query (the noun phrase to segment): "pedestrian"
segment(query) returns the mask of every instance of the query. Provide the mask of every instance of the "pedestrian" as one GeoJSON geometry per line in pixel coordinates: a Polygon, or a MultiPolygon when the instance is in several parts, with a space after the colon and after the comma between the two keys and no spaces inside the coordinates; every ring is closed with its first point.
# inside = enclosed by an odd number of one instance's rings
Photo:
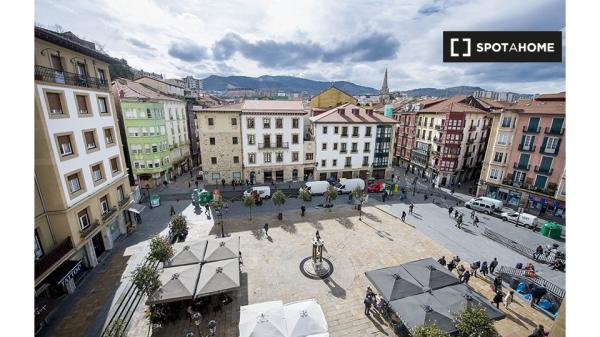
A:
{"type": "Polygon", "coordinates": [[[459,282],[462,283],[462,281],[465,270],[464,266],[462,264],[458,266],[457,271],[459,278],[459,282]]]}
{"type": "Polygon", "coordinates": [[[439,260],[438,258],[438,263],[440,263],[440,265],[445,266],[446,266],[446,263],[445,256],[442,256],[439,260]]]}
{"type": "Polygon", "coordinates": [[[546,333],[544,329],[544,326],[540,324],[533,330],[532,334],[527,337],[545,337],[546,335],[546,333]]]}
{"type": "Polygon", "coordinates": [[[492,274],[494,274],[494,271],[498,264],[497,258],[494,258],[492,262],[491,262],[489,266],[490,272],[492,274]]]}
{"type": "Polygon", "coordinates": [[[448,209],[449,217],[453,216],[452,215],[453,210],[454,210],[452,206],[451,205],[448,209]]]}
{"type": "Polygon", "coordinates": [[[414,206],[415,205],[411,203],[409,206],[409,214],[411,214],[412,216],[414,206]]]}
{"type": "Polygon", "coordinates": [[[504,304],[506,309],[508,309],[509,305],[513,302],[514,292],[513,290],[510,290],[504,298],[504,304]]]}
{"type": "Polygon", "coordinates": [[[319,241],[321,237],[320,238],[320,234],[318,230],[317,230],[315,234],[315,239],[316,237],[317,241],[319,241]]]}
{"type": "Polygon", "coordinates": [[[471,213],[471,219],[474,219],[475,217],[475,213],[474,209],[471,213]]]}
{"type": "Polygon", "coordinates": [[[371,298],[368,293],[366,297],[365,295],[364,303],[365,307],[365,314],[366,316],[370,316],[370,308],[372,304],[371,299],[371,298]]]}
{"type": "Polygon", "coordinates": [[[265,235],[268,237],[269,236],[268,233],[269,226],[268,223],[265,223],[263,228],[264,228],[265,235]]]}
{"type": "Polygon", "coordinates": [[[176,184],[176,177],[178,177],[174,175],[173,178],[173,179],[176,184]]]}
{"type": "Polygon", "coordinates": [[[458,219],[458,210],[455,210],[454,215],[455,220],[457,217],[458,219]]]}
{"type": "Polygon", "coordinates": [[[197,189],[199,184],[198,182],[199,181],[195,181],[195,185],[197,189]]]}
{"type": "Polygon", "coordinates": [[[224,178],[221,180],[221,182],[223,187],[224,187],[226,182],[224,178]]]}
{"type": "Polygon", "coordinates": [[[531,300],[530,305],[532,308],[534,304],[538,305],[541,299],[547,292],[546,288],[544,287],[535,287],[531,292],[531,300]]]}
{"type": "Polygon", "coordinates": [[[501,291],[502,287],[502,278],[499,276],[497,276],[494,280],[492,286],[492,287],[495,293],[496,292],[501,291]]]}
{"type": "Polygon", "coordinates": [[[384,190],[382,197],[382,202],[384,202],[384,204],[387,197],[387,190],[384,190]]]}
{"type": "Polygon", "coordinates": [[[488,266],[487,261],[484,261],[481,266],[480,271],[483,275],[485,277],[488,273],[488,266]]]}
{"type": "Polygon", "coordinates": [[[173,205],[171,205],[170,210],[170,215],[172,216],[176,214],[176,212],[173,205]]]}
{"type": "Polygon", "coordinates": [[[304,205],[302,205],[301,208],[301,216],[304,216],[305,215],[305,211],[306,209],[304,205]]]}
{"type": "Polygon", "coordinates": [[[478,224],[479,223],[479,219],[476,215],[473,222],[473,224],[477,227],[479,227],[478,224]]]}
{"type": "Polygon", "coordinates": [[[497,308],[499,309],[500,302],[501,304],[503,299],[502,297],[502,293],[501,291],[497,291],[494,296],[492,301],[491,302],[492,304],[496,304],[497,308]]]}
{"type": "Polygon", "coordinates": [[[455,267],[455,263],[452,259],[447,265],[448,270],[451,272],[452,272],[452,271],[455,267]]]}
{"type": "Polygon", "coordinates": [[[165,180],[166,181],[163,181],[164,188],[166,188],[168,184],[169,183],[165,180]]]}
{"type": "Polygon", "coordinates": [[[188,184],[188,188],[191,188],[191,181],[189,181],[188,184]]]}
{"type": "Polygon", "coordinates": [[[468,270],[464,272],[462,276],[463,282],[468,285],[468,282],[471,276],[470,272],[468,270]]]}
{"type": "Polygon", "coordinates": [[[471,272],[470,270],[471,275],[476,277],[477,275],[477,271],[479,268],[481,264],[480,261],[477,261],[473,263],[470,265],[471,272]]]}
{"type": "Polygon", "coordinates": [[[406,213],[404,210],[402,213],[401,219],[404,223],[405,221],[406,213]]]}
{"type": "Polygon", "coordinates": [[[247,179],[244,181],[246,182],[246,186],[247,186],[251,185],[249,184],[249,180],[247,179]]]}
{"type": "Polygon", "coordinates": [[[542,246],[541,245],[537,245],[539,246],[537,247],[535,253],[533,254],[533,258],[537,260],[539,257],[540,256],[543,254],[544,250],[542,246]]]}
{"type": "Polygon", "coordinates": [[[461,182],[459,181],[457,185],[458,188],[462,187],[461,186],[461,182]]]}

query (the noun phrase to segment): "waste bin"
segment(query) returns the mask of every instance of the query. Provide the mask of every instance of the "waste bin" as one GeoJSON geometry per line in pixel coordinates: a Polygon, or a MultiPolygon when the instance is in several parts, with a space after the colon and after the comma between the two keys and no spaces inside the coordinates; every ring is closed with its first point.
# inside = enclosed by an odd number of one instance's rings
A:
{"type": "Polygon", "coordinates": [[[560,239],[562,232],[562,226],[558,224],[550,222],[548,222],[544,224],[540,230],[541,235],[552,238],[553,239],[560,239]]]}
{"type": "Polygon", "coordinates": [[[520,282],[517,278],[511,278],[509,285],[511,289],[515,289],[516,290],[520,282]]]}

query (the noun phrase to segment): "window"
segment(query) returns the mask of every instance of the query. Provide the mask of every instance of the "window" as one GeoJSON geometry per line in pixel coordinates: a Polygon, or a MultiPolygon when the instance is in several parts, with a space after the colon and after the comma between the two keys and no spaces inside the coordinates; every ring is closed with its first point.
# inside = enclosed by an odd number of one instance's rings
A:
{"type": "Polygon", "coordinates": [[[100,83],[104,84],[106,83],[106,79],[105,72],[103,69],[97,69],[97,75],[100,82],[100,83]]]}
{"type": "Polygon", "coordinates": [[[332,166],[335,167],[337,166],[337,159],[333,159],[332,162],[332,166]]]}
{"type": "Polygon", "coordinates": [[[266,129],[270,129],[270,127],[271,123],[270,118],[263,118],[263,128],[266,129]]]}
{"type": "Polygon", "coordinates": [[[166,134],[166,130],[165,126],[160,126],[160,133],[161,135],[165,135],[166,134]]]}
{"type": "Polygon", "coordinates": [[[151,119],[152,117],[152,111],[150,109],[146,109],[146,118],[151,119]]]}
{"type": "Polygon", "coordinates": [[[556,150],[557,147],[559,142],[559,138],[555,137],[548,137],[545,149],[548,150],[556,150]]]}
{"type": "Polygon", "coordinates": [[[327,150],[327,143],[323,143],[322,146],[322,150],[327,150]]]}
{"type": "Polygon", "coordinates": [[[49,110],[51,115],[57,115],[64,114],[60,94],[56,93],[52,93],[48,92],[46,94],[48,105],[49,110]]]}
{"type": "Polygon", "coordinates": [[[101,114],[105,114],[108,113],[107,102],[106,98],[104,97],[98,97],[98,100],[99,110],[101,114]]]}
{"type": "Polygon", "coordinates": [[[314,153],[306,153],[305,155],[305,159],[306,161],[310,161],[314,159],[313,154],[314,153]]]}
{"type": "Polygon", "coordinates": [[[214,126],[214,118],[208,118],[208,125],[210,126],[214,126]]]}
{"type": "Polygon", "coordinates": [[[211,164],[216,165],[217,163],[217,158],[215,157],[211,157],[211,164]]]}
{"type": "Polygon", "coordinates": [[[247,128],[250,129],[254,129],[255,125],[255,121],[254,118],[247,118],[247,128]]]}
{"type": "Polygon", "coordinates": [[[150,144],[146,144],[144,145],[145,153],[151,153],[151,146],[150,144]]]}
{"type": "Polygon", "coordinates": [[[502,177],[502,172],[500,170],[493,168],[490,171],[489,179],[501,179],[502,177]]]}
{"type": "Polygon", "coordinates": [[[359,127],[353,127],[352,137],[358,137],[359,135],[359,127]]]}
{"type": "Polygon", "coordinates": [[[365,128],[367,129],[366,130],[365,137],[370,137],[371,135],[371,127],[369,126],[365,128]]]}
{"type": "Polygon", "coordinates": [[[358,152],[358,143],[352,143],[351,152],[354,153],[358,152]]]}
{"type": "Polygon", "coordinates": [[[509,137],[507,134],[503,133],[499,133],[498,136],[498,140],[497,144],[500,145],[509,145],[509,137]]]}
{"type": "Polygon", "coordinates": [[[345,143],[341,143],[341,147],[340,152],[342,153],[346,153],[347,151],[347,144],[345,143]]]}
{"type": "Polygon", "coordinates": [[[553,160],[553,157],[551,157],[543,156],[541,161],[540,163],[539,170],[545,172],[549,172],[551,168],[553,160]]]}
{"type": "Polygon", "coordinates": [[[69,135],[64,135],[62,136],[58,136],[57,139],[59,144],[59,148],[61,156],[64,157],[74,154],[71,142],[71,136],[69,135]]]}
{"type": "Polygon", "coordinates": [[[100,198],[101,214],[104,215],[109,212],[109,209],[108,196],[106,195],[100,198]]]}
{"type": "Polygon", "coordinates": [[[125,197],[124,194],[124,190],[122,185],[118,187],[117,188],[117,201],[119,202],[123,201],[125,197]]]}
{"type": "Polygon", "coordinates": [[[339,132],[339,128],[340,127],[336,126],[334,128],[334,134],[338,134],[339,132]]]}
{"type": "Polygon", "coordinates": [[[343,137],[347,137],[348,135],[348,127],[344,127],[346,126],[342,127],[342,132],[341,136],[343,137]]]}
{"type": "Polygon", "coordinates": [[[276,152],[276,162],[283,162],[283,152],[276,152]]]}
{"type": "Polygon", "coordinates": [[[501,163],[504,155],[502,152],[496,152],[494,155],[494,160],[493,158],[494,162],[496,162],[501,163]]]}
{"type": "Polygon", "coordinates": [[[292,121],[292,128],[296,129],[299,128],[299,119],[297,118],[293,118],[292,121]]]}
{"type": "Polygon", "coordinates": [[[251,134],[250,134],[248,135],[247,136],[248,140],[248,144],[250,145],[254,145],[255,143],[255,136],[251,134]]]}
{"type": "Polygon", "coordinates": [[[231,124],[232,126],[236,126],[237,124],[237,118],[231,118],[231,124]]]}
{"type": "Polygon", "coordinates": [[[323,126],[323,134],[327,134],[328,132],[328,127],[327,126],[323,126]]]}
{"type": "Polygon", "coordinates": [[[86,208],[78,213],[78,217],[81,231],[82,230],[84,230],[90,226],[90,222],[89,217],[86,208]]]}
{"type": "Polygon", "coordinates": [[[267,152],[263,153],[263,162],[266,163],[270,163],[271,161],[271,153],[267,152]]]}
{"type": "Polygon", "coordinates": [[[210,137],[209,140],[210,145],[215,145],[216,143],[216,142],[214,137],[210,137]]]}
{"type": "Polygon", "coordinates": [[[421,129],[418,129],[417,132],[417,138],[420,138],[420,135],[421,129]]]}
{"type": "Polygon", "coordinates": [[[523,135],[522,138],[522,142],[523,150],[530,150],[533,145],[534,145],[535,141],[535,136],[527,135],[523,135]]]}
{"type": "Polygon", "coordinates": [[[364,151],[362,152],[370,152],[370,143],[365,143],[364,146],[364,151]]]}
{"type": "Polygon", "coordinates": [[[276,118],[275,120],[276,124],[276,128],[279,129],[283,128],[283,119],[281,118],[276,118]]]}
{"type": "Polygon", "coordinates": [[[67,179],[69,187],[70,192],[73,193],[77,192],[81,190],[81,187],[79,178],[78,174],[74,174],[69,176],[68,175],[67,179]]]}
{"type": "Polygon", "coordinates": [[[92,166],[92,173],[93,181],[96,182],[97,182],[103,179],[102,171],[100,163],[96,165],[92,166]]]}
{"type": "Polygon", "coordinates": [[[77,108],[80,115],[81,114],[89,114],[87,99],[85,95],[76,95],[77,108]]]}
{"type": "Polygon", "coordinates": [[[292,153],[292,162],[298,162],[299,160],[299,152],[295,151],[293,152],[292,153]]]}
{"type": "Polygon", "coordinates": [[[234,156],[233,159],[233,163],[237,164],[238,162],[239,164],[239,158],[238,156],[234,156]]]}
{"type": "Polygon", "coordinates": [[[232,144],[238,144],[238,137],[232,137],[232,144]]]}
{"type": "Polygon", "coordinates": [[[326,160],[322,160],[321,163],[321,167],[326,167],[326,160]]]}
{"type": "Polygon", "coordinates": [[[249,153],[248,156],[248,160],[250,164],[255,164],[256,162],[256,154],[254,153],[249,153]]]}
{"type": "MultiPolygon", "coordinates": [[[[432,133],[431,129],[429,132],[428,130],[428,135],[427,139],[430,140],[431,140],[432,133]]],[[[475,137],[476,139],[476,136],[475,137]]]]}
{"type": "Polygon", "coordinates": [[[141,128],[141,132],[142,136],[147,136],[148,134],[148,129],[146,128],[141,128]]]}
{"type": "Polygon", "coordinates": [[[345,167],[350,167],[351,165],[351,157],[346,157],[345,160],[345,167]]]}
{"type": "Polygon", "coordinates": [[[107,128],[109,129],[104,129],[104,133],[105,139],[107,145],[110,144],[114,144],[114,141],[112,128],[107,128]]]}
{"type": "Polygon", "coordinates": [[[336,151],[338,150],[338,143],[333,143],[333,150],[336,151]]]}
{"type": "Polygon", "coordinates": [[[293,134],[292,137],[292,144],[298,144],[299,142],[299,135],[297,134],[293,134]]]}
{"type": "Polygon", "coordinates": [[[115,157],[110,159],[111,172],[114,173],[119,172],[120,170],[119,168],[118,157],[115,157]]]}
{"type": "Polygon", "coordinates": [[[536,189],[545,189],[548,178],[547,176],[541,175],[537,175],[536,178],[534,185],[536,189]]]}
{"type": "Polygon", "coordinates": [[[97,148],[97,146],[95,138],[94,131],[85,131],[84,133],[84,137],[86,145],[86,148],[89,152],[89,150],[93,150],[97,148]]]}

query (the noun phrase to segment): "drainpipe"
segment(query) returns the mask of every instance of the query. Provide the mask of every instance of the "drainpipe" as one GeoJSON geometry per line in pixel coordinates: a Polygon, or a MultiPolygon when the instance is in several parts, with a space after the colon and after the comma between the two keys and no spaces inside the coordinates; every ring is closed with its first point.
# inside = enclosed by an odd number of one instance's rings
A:
{"type": "Polygon", "coordinates": [[[52,227],[51,223],[44,200],[43,196],[41,193],[41,191],[38,180],[36,175],[34,175],[35,183],[37,192],[40,198],[40,199],[45,216],[47,221],[50,234],[54,245],[58,244],[57,243],[52,227]]]}

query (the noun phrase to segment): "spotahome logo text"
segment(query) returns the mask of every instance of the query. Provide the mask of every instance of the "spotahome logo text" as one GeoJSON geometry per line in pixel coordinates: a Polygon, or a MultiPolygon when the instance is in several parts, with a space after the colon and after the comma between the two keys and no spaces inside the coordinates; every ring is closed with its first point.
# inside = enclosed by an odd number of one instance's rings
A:
{"type": "Polygon", "coordinates": [[[562,62],[562,35],[561,31],[553,32],[542,32],[520,31],[503,32],[479,31],[465,32],[447,31],[443,33],[444,53],[443,58],[444,62],[562,62]]]}

